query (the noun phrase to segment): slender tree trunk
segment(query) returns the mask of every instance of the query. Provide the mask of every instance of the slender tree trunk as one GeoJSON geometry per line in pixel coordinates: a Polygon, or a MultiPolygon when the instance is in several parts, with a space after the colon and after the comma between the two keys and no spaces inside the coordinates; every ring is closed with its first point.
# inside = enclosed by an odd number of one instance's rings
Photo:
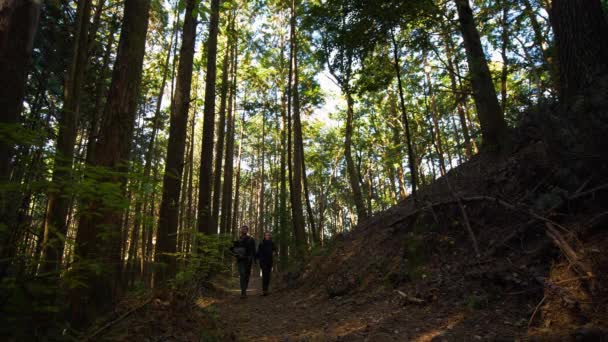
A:
{"type": "Polygon", "coordinates": [[[537,14],[535,10],[532,6],[530,0],[523,0],[525,14],[529,17],[530,21],[534,34],[534,38],[535,42],[542,54],[544,63],[548,66],[548,69],[552,79],[553,79],[551,83],[555,83],[555,79],[557,74],[556,66],[554,62],[554,58],[550,55],[549,50],[546,46],[545,36],[542,29],[540,24],[537,19],[537,14]]]}
{"type": "MultiPolygon", "coordinates": [[[[38,26],[41,2],[33,0],[5,0],[0,3],[0,107],[2,111],[0,118],[0,128],[8,132],[14,130],[18,124],[23,105],[23,101],[25,93],[25,84],[31,58],[34,35],[38,26]]],[[[15,251],[17,239],[20,234],[19,229],[15,224],[18,201],[15,200],[16,192],[5,190],[4,186],[0,194],[0,224],[11,228],[0,230],[0,281],[5,277],[8,266],[15,251]]],[[[11,171],[11,162],[14,155],[14,144],[16,143],[3,134],[0,138],[0,186],[9,182],[11,171]]]]}
{"type": "Polygon", "coordinates": [[[410,169],[412,188],[412,194],[415,198],[417,189],[418,177],[418,172],[416,166],[416,162],[415,153],[412,144],[412,136],[410,132],[410,128],[409,121],[406,110],[401,78],[401,69],[399,61],[399,53],[398,47],[394,33],[391,33],[394,53],[394,62],[397,78],[397,84],[402,115],[402,119],[405,131],[408,154],[408,164],[410,169]]]}
{"type": "Polygon", "coordinates": [[[239,146],[237,160],[237,168],[235,177],[236,181],[235,188],[234,204],[234,208],[235,212],[233,214],[231,228],[236,231],[238,222],[240,198],[241,173],[241,164],[243,143],[244,129],[244,123],[245,125],[244,116],[244,111],[241,118],[241,124],[239,138],[239,146]]]}
{"type": "Polygon", "coordinates": [[[211,11],[209,27],[209,34],[207,42],[207,70],[205,88],[203,134],[200,171],[199,192],[198,215],[197,227],[199,232],[207,234],[217,234],[216,227],[213,222],[211,207],[212,173],[214,131],[215,119],[216,60],[217,56],[217,40],[219,24],[219,18],[220,0],[211,0],[211,11]]]}
{"type": "MultiPolygon", "coordinates": [[[[197,102],[195,102],[193,107],[190,125],[190,137],[191,135],[189,154],[188,158],[189,162],[188,167],[189,180],[187,198],[187,228],[188,226],[187,244],[188,254],[192,251],[197,240],[193,239],[195,230],[195,207],[194,194],[195,190],[194,177],[195,179],[194,170],[194,145],[196,121],[196,114],[198,110],[197,102]]],[[[194,93],[195,98],[198,98],[200,80],[200,65],[196,70],[197,79],[194,93]]],[[[201,58],[204,52],[201,48],[201,58]]]]}
{"type": "Polygon", "coordinates": [[[469,4],[469,0],[454,0],[457,8],[463,39],[468,61],[474,97],[481,128],[484,145],[492,150],[502,150],[508,145],[507,126],[499,104],[497,98],[496,93],[482,46],[480,36],[475,25],[473,13],[469,4]]]}
{"type": "MultiPolygon", "coordinates": [[[[232,213],[233,177],[234,151],[236,110],[236,92],[237,88],[236,83],[237,69],[237,42],[235,36],[231,49],[232,68],[231,75],[231,81],[229,85],[230,90],[228,108],[228,113],[226,139],[226,147],[223,190],[222,199],[222,208],[220,226],[220,230],[221,234],[230,234],[231,231],[230,226],[232,213]]],[[[234,31],[234,22],[233,20],[231,34],[237,34],[234,31]]]]}
{"type": "MultiPolygon", "coordinates": [[[[318,239],[317,229],[316,231],[314,216],[310,199],[309,187],[308,186],[308,181],[306,173],[305,159],[304,150],[304,146],[303,141],[300,147],[301,160],[302,170],[302,175],[304,194],[306,204],[306,208],[312,236],[312,240],[314,244],[318,244],[319,240],[318,239]]],[[[296,67],[296,73],[298,72],[296,67]]]]}
{"type": "MultiPolygon", "coordinates": [[[[141,186],[137,193],[143,193],[145,188],[150,186],[155,182],[151,182],[150,177],[154,156],[154,152],[156,148],[156,139],[158,131],[160,127],[161,119],[161,113],[162,101],[167,80],[169,66],[174,39],[177,34],[177,19],[175,19],[173,25],[171,36],[167,50],[167,54],[163,66],[161,85],[156,100],[155,114],[153,120],[152,127],[153,127],[149,143],[146,152],[141,186]]],[[[146,235],[145,232],[147,224],[145,217],[147,215],[148,199],[148,195],[144,194],[143,200],[136,202],[134,226],[134,229],[141,230],[142,241],[141,245],[142,253],[142,264],[145,254],[146,247],[145,240],[146,235]]],[[[129,252],[128,263],[129,280],[131,283],[134,279],[137,249],[136,248],[129,252]]],[[[174,12],[177,18],[177,10],[174,12]]],[[[137,237],[134,233],[133,238],[137,237]]]]}
{"type": "Polygon", "coordinates": [[[266,143],[265,145],[266,137],[266,130],[265,109],[263,109],[261,113],[262,117],[262,129],[260,139],[260,148],[258,151],[259,155],[261,150],[261,155],[259,159],[260,169],[259,173],[258,196],[257,195],[258,201],[256,223],[257,230],[256,228],[257,238],[260,242],[263,238],[263,233],[262,233],[265,229],[265,224],[264,220],[265,212],[265,181],[266,175],[265,171],[266,155],[266,143]]]}
{"type": "MultiPolygon", "coordinates": [[[[289,218],[287,204],[287,176],[286,172],[287,152],[287,101],[288,93],[284,90],[281,97],[281,131],[280,136],[281,140],[280,161],[280,179],[279,210],[280,214],[279,225],[279,264],[282,271],[287,265],[287,242],[286,235],[288,231],[289,218]]],[[[281,45],[280,74],[283,75],[285,70],[284,63],[284,48],[283,39],[281,36],[281,45]]]]}
{"type": "MultiPolygon", "coordinates": [[[[229,35],[227,39],[222,67],[222,81],[220,89],[220,98],[219,117],[216,149],[215,154],[215,166],[213,186],[214,186],[212,208],[212,221],[214,226],[213,230],[217,232],[219,224],[220,200],[222,193],[222,165],[224,150],[224,143],[226,128],[226,108],[229,85],[229,76],[231,60],[229,51],[231,50],[231,35],[229,35]]],[[[228,17],[228,22],[230,22],[232,18],[228,17]]]]}
{"type": "Polygon", "coordinates": [[[306,235],[305,231],[302,202],[302,156],[302,131],[300,117],[300,110],[298,82],[299,80],[297,58],[298,60],[297,51],[296,14],[296,0],[291,0],[291,57],[293,65],[294,78],[294,82],[291,94],[293,98],[294,134],[294,155],[292,191],[293,191],[292,204],[292,208],[295,240],[298,255],[301,257],[306,253],[307,247],[306,235]]]}
{"type": "Polygon", "coordinates": [[[183,172],[186,137],[190,100],[197,20],[197,11],[195,7],[197,0],[187,0],[183,27],[182,40],[176,85],[175,102],[175,111],[171,113],[167,153],[163,183],[163,192],[160,209],[156,246],[156,260],[164,265],[156,274],[159,284],[173,277],[176,271],[176,260],[174,256],[177,248],[177,231],[181,186],[183,172]]]}
{"type": "MultiPolygon", "coordinates": [[[[116,173],[99,179],[104,184],[117,185],[116,191],[123,197],[125,189],[127,165],[130,149],[140,87],[150,4],[150,0],[126,0],[120,41],[108,98],[99,137],[96,144],[93,166],[106,168],[116,173]]],[[[119,278],[120,270],[120,237],[112,232],[119,232],[122,214],[122,209],[111,207],[99,200],[93,200],[86,204],[85,209],[80,220],[76,244],[77,261],[73,266],[73,272],[87,283],[88,287],[73,288],[70,292],[71,319],[75,326],[81,326],[90,319],[89,312],[102,309],[120,296],[119,278]],[[100,263],[104,268],[103,272],[94,271],[91,266],[100,263]],[[102,213],[101,217],[91,215],[91,213],[102,213]]]]}
{"type": "Polygon", "coordinates": [[[102,67],[97,78],[95,88],[95,109],[92,118],[90,119],[85,161],[87,165],[93,163],[95,145],[99,130],[100,121],[103,115],[105,104],[103,100],[107,98],[107,88],[105,83],[109,76],[110,71],[109,66],[115,40],[115,33],[119,27],[117,18],[114,16],[110,25],[110,29],[108,41],[105,49],[102,63],[102,67]]]}
{"type": "Polygon", "coordinates": [[[501,24],[502,28],[501,37],[501,57],[502,61],[501,78],[501,108],[503,115],[505,115],[507,103],[507,86],[508,70],[509,66],[508,61],[507,54],[509,39],[509,29],[508,31],[509,23],[508,17],[509,13],[509,5],[508,0],[501,0],[502,9],[501,24]]]}
{"type": "Polygon", "coordinates": [[[347,118],[345,130],[345,149],[344,151],[349,181],[351,187],[359,221],[365,220],[368,216],[367,208],[366,207],[360,185],[359,173],[358,172],[352,157],[352,133],[353,129],[354,103],[348,84],[344,92],[347,100],[347,118]]]}
{"type": "Polygon", "coordinates": [[[47,213],[44,225],[44,232],[43,245],[45,262],[42,267],[42,272],[57,271],[61,268],[65,236],[67,232],[66,222],[69,203],[71,198],[70,181],[77,132],[78,128],[79,112],[82,84],[87,66],[87,43],[91,9],[91,0],[79,0],[77,6],[72,57],[64,87],[64,106],[59,121],[59,132],[58,132],[53,174],[53,190],[48,195],[47,213]]]}
{"type": "Polygon", "coordinates": [[[425,65],[424,72],[428,89],[428,95],[430,102],[430,106],[429,110],[432,121],[433,127],[433,135],[439,160],[440,166],[440,172],[442,176],[446,174],[446,167],[444,155],[444,151],[442,142],[439,124],[437,109],[435,96],[433,91],[432,82],[430,75],[427,69],[428,63],[425,55],[424,60],[425,65]]]}
{"type": "Polygon", "coordinates": [[[451,88],[452,93],[455,99],[457,111],[459,118],[461,128],[463,135],[466,156],[469,160],[473,154],[472,145],[464,109],[464,95],[459,95],[456,77],[457,69],[453,60],[453,45],[448,28],[444,23],[442,26],[442,34],[445,45],[447,62],[451,88]]]}

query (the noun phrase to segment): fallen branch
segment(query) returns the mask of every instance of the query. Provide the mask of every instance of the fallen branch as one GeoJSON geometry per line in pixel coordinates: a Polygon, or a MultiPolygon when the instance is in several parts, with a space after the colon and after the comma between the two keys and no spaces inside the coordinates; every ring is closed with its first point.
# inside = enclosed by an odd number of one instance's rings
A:
{"type": "Polygon", "coordinates": [[[424,304],[425,302],[424,300],[419,298],[410,296],[399,290],[395,290],[395,292],[396,292],[408,302],[416,304],[424,304]]]}
{"type": "Polygon", "coordinates": [[[574,195],[568,198],[568,200],[572,200],[589,195],[601,190],[608,189],[608,184],[604,184],[586,191],[582,192],[575,193],[574,195]]]}
{"type": "Polygon", "coordinates": [[[531,325],[536,314],[538,310],[545,300],[546,298],[546,296],[543,296],[543,297],[540,302],[539,302],[535,308],[533,313],[528,323],[528,327],[529,329],[531,325]]]}
{"type": "Polygon", "coordinates": [[[560,249],[565,256],[571,264],[575,266],[576,269],[584,275],[590,277],[594,276],[591,270],[586,264],[581,262],[577,254],[574,250],[561,234],[555,229],[551,223],[546,223],[546,233],[560,249]]]}
{"type": "Polygon", "coordinates": [[[126,312],[114,320],[111,321],[101,327],[82,340],[82,341],[86,342],[91,340],[105,330],[114,325],[118,323],[127,317],[131,314],[147,305],[148,304],[152,301],[152,295],[151,297],[147,299],[139,305],[126,312]]]}

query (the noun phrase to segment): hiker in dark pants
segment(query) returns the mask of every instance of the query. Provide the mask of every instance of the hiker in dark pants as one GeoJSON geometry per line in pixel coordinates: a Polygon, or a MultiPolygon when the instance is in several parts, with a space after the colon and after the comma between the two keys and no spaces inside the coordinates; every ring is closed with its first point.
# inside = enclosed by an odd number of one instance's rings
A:
{"type": "Polygon", "coordinates": [[[276,250],[276,249],[272,240],[271,232],[265,232],[263,241],[259,245],[258,250],[256,254],[257,259],[259,260],[259,264],[262,271],[263,296],[266,296],[268,294],[268,290],[273,263],[273,254],[276,250]]]}
{"type": "Polygon", "coordinates": [[[252,264],[254,260],[256,251],[255,240],[248,234],[249,228],[245,225],[241,227],[241,232],[240,239],[234,242],[231,250],[233,254],[237,259],[240,282],[241,294],[241,298],[246,298],[246,293],[250,277],[252,264]]]}

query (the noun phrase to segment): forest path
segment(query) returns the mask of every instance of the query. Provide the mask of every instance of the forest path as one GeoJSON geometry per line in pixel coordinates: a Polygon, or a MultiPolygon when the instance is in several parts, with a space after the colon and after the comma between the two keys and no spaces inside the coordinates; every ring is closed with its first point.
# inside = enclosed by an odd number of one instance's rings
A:
{"type": "Polygon", "coordinates": [[[342,305],[316,294],[305,293],[304,291],[289,289],[273,292],[272,283],[269,296],[261,296],[261,278],[258,274],[259,268],[253,267],[247,298],[241,300],[238,277],[232,277],[228,279],[218,280],[214,284],[219,291],[215,296],[198,298],[197,305],[216,317],[219,327],[227,340],[238,341],[279,341],[283,342],[310,341],[339,341],[341,336],[348,336],[348,341],[367,341],[365,332],[367,324],[369,312],[354,310],[343,310],[347,307],[337,308],[342,305]]]}
{"type": "MultiPolygon", "coordinates": [[[[253,268],[247,298],[241,300],[237,277],[216,279],[213,283],[217,291],[198,299],[196,304],[213,319],[222,341],[315,342],[346,341],[360,342],[411,341],[419,342],[477,340],[496,341],[500,336],[512,341],[520,338],[529,317],[529,309],[511,298],[505,298],[478,309],[471,309],[458,295],[444,293],[441,299],[421,304],[403,304],[401,296],[393,291],[374,290],[361,292],[347,296],[329,298],[323,287],[304,286],[294,289],[281,289],[274,291],[272,282],[269,296],[261,296],[261,279],[258,267],[253,268]]],[[[466,289],[458,288],[458,293],[467,293],[466,289]]],[[[281,279],[274,279],[276,283],[280,284],[281,279]]]]}

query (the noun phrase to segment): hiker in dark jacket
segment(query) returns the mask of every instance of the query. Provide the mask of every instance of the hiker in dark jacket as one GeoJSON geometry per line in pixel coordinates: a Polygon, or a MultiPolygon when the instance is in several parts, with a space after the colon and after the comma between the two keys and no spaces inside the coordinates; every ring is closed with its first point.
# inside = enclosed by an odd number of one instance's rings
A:
{"type": "Polygon", "coordinates": [[[272,240],[271,232],[265,232],[263,241],[259,244],[258,249],[256,256],[259,261],[259,264],[262,271],[263,296],[266,296],[268,294],[268,290],[273,263],[273,254],[276,250],[275,246],[272,240]]]}
{"type": "Polygon", "coordinates": [[[250,277],[252,264],[254,260],[256,252],[255,241],[248,233],[249,229],[247,225],[241,226],[241,232],[240,239],[234,242],[232,248],[230,249],[232,253],[237,259],[240,282],[241,294],[241,298],[246,298],[246,293],[250,277]]]}

